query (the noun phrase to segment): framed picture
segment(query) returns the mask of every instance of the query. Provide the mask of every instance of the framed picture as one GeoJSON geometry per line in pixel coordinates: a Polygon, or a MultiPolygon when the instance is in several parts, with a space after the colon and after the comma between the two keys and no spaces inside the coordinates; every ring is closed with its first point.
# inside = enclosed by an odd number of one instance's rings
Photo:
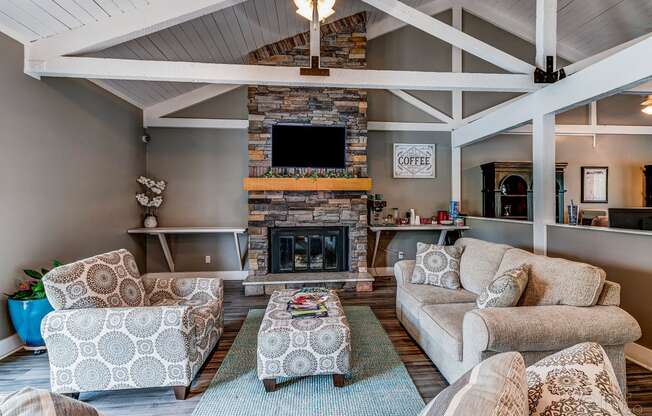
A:
{"type": "Polygon", "coordinates": [[[581,186],[581,203],[608,203],[608,167],[584,166],[581,169],[581,175],[582,179],[581,186]]]}
{"type": "Polygon", "coordinates": [[[435,144],[419,144],[393,143],[393,178],[435,178],[436,161],[435,144]]]}

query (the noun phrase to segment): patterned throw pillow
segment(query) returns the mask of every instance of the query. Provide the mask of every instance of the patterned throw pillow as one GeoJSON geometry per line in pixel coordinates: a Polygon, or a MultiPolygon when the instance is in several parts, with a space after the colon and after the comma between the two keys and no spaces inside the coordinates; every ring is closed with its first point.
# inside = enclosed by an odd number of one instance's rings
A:
{"type": "Polygon", "coordinates": [[[418,416],[528,416],[528,394],[525,376],[525,365],[522,357],[517,351],[495,355],[480,363],[433,399],[418,416]]]}
{"type": "Polygon", "coordinates": [[[417,247],[416,264],[411,279],[411,283],[418,284],[427,284],[452,289],[460,289],[461,285],[459,272],[462,249],[454,246],[440,246],[431,244],[417,243],[417,247]]]}
{"type": "Polygon", "coordinates": [[[529,266],[525,265],[524,265],[505,271],[496,277],[482,292],[476,301],[478,308],[499,307],[511,307],[516,306],[527,285],[529,277],[529,266]]]}
{"type": "Polygon", "coordinates": [[[582,343],[566,349],[547,357],[527,368],[528,398],[530,415],[534,416],[545,415],[588,415],[593,416],[632,415],[628,409],[610,362],[602,347],[595,343],[582,343]]]}

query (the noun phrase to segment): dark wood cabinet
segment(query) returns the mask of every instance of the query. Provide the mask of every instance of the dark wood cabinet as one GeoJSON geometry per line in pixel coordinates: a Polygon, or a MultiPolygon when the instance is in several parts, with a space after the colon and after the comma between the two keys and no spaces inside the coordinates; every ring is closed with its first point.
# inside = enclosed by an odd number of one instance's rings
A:
{"type": "MultiPolygon", "coordinates": [[[[519,220],[533,220],[533,179],[531,162],[490,162],[482,165],[482,186],[483,216],[494,218],[503,218],[519,220]]],[[[564,184],[564,173],[567,163],[556,163],[556,222],[563,222],[564,216],[564,194],[566,190],[564,184]]]]}
{"type": "Polygon", "coordinates": [[[652,165],[644,165],[645,187],[645,207],[652,207],[652,165]]]}

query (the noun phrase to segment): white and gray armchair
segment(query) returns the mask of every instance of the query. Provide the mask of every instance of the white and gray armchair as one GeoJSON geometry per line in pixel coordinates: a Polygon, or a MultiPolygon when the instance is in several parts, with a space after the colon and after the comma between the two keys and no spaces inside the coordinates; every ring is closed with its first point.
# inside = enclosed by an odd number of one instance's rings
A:
{"type": "Polygon", "coordinates": [[[50,378],[52,391],[77,396],[79,392],[172,386],[177,399],[185,399],[193,379],[223,333],[223,284],[221,278],[191,277],[187,274],[164,273],[141,276],[133,256],[126,250],[122,249],[59,267],[49,272],[43,279],[47,296],[55,310],[47,315],[43,321],[41,330],[47,346],[50,365],[50,378]]]}

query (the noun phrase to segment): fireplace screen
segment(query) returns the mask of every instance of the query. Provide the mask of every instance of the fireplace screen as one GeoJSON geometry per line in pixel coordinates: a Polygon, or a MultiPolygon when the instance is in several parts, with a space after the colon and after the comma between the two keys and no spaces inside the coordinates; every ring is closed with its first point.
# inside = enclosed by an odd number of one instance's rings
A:
{"type": "Polygon", "coordinates": [[[348,270],[348,227],[312,227],[290,228],[281,227],[271,229],[271,259],[272,273],[307,272],[332,272],[348,270]]]}

